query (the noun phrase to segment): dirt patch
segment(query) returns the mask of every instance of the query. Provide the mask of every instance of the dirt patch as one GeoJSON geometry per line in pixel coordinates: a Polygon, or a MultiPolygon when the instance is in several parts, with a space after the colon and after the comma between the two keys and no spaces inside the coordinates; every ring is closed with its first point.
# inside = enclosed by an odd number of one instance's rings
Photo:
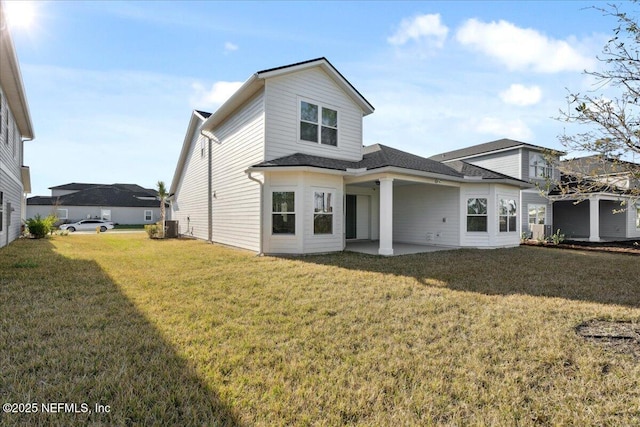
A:
{"type": "Polygon", "coordinates": [[[607,349],[620,353],[631,354],[635,359],[640,360],[640,324],[620,321],[590,320],[577,325],[575,329],[578,335],[607,349]]]}

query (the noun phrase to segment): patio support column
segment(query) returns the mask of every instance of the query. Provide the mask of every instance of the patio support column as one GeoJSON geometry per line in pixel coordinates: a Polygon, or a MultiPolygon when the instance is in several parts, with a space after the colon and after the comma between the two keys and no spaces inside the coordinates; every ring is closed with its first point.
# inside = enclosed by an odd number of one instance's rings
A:
{"type": "Polygon", "coordinates": [[[388,256],[393,255],[393,178],[380,178],[380,219],[379,255],[384,255],[388,256]]]}
{"type": "Polygon", "coordinates": [[[589,241],[597,242],[600,241],[599,226],[599,197],[594,197],[589,199],[589,231],[590,229],[589,241]]]}

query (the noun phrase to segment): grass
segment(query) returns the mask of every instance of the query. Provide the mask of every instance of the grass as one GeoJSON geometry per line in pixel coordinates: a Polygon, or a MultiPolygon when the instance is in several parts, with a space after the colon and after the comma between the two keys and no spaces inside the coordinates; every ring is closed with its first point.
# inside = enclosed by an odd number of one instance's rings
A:
{"type": "Polygon", "coordinates": [[[72,402],[109,405],[110,413],[62,414],[0,414],[1,425],[280,425],[635,425],[640,423],[640,364],[632,356],[609,351],[576,335],[575,326],[592,318],[640,322],[640,280],[638,258],[632,256],[526,247],[507,250],[464,250],[387,258],[348,253],[297,258],[256,257],[250,253],[190,240],[149,240],[144,234],[102,234],[18,241],[0,251],[0,396],[2,402],[72,402]]]}

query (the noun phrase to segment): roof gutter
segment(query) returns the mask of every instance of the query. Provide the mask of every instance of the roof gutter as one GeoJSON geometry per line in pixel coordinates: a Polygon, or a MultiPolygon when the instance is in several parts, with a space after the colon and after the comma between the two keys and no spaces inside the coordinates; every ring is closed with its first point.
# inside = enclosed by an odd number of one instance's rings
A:
{"type": "MultiPolygon", "coordinates": [[[[250,180],[259,183],[261,196],[259,199],[260,203],[259,210],[262,214],[263,210],[264,201],[263,198],[263,188],[264,182],[252,176],[252,171],[248,170],[245,172],[250,180]]],[[[263,216],[261,213],[259,216],[259,251],[258,255],[264,255],[263,244],[263,216]]]]}
{"type": "Polygon", "coordinates": [[[214,241],[212,239],[213,237],[212,223],[213,217],[213,205],[212,172],[212,138],[211,138],[201,130],[200,134],[207,139],[208,143],[207,144],[207,188],[207,218],[208,216],[207,227],[208,232],[207,235],[207,240],[210,244],[214,241]]]}

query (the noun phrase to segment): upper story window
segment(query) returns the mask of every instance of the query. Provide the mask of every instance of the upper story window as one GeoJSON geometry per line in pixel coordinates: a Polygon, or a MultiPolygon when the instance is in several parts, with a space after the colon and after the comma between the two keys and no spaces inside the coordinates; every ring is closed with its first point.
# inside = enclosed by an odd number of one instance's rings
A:
{"type": "Polygon", "coordinates": [[[542,179],[547,178],[551,178],[553,170],[552,165],[541,155],[536,153],[531,155],[529,164],[530,168],[529,177],[532,178],[540,178],[542,179]]]}
{"type": "Polygon", "coordinates": [[[305,101],[301,101],[300,106],[300,140],[333,146],[337,146],[338,140],[338,111],[327,107],[305,101]]]}

